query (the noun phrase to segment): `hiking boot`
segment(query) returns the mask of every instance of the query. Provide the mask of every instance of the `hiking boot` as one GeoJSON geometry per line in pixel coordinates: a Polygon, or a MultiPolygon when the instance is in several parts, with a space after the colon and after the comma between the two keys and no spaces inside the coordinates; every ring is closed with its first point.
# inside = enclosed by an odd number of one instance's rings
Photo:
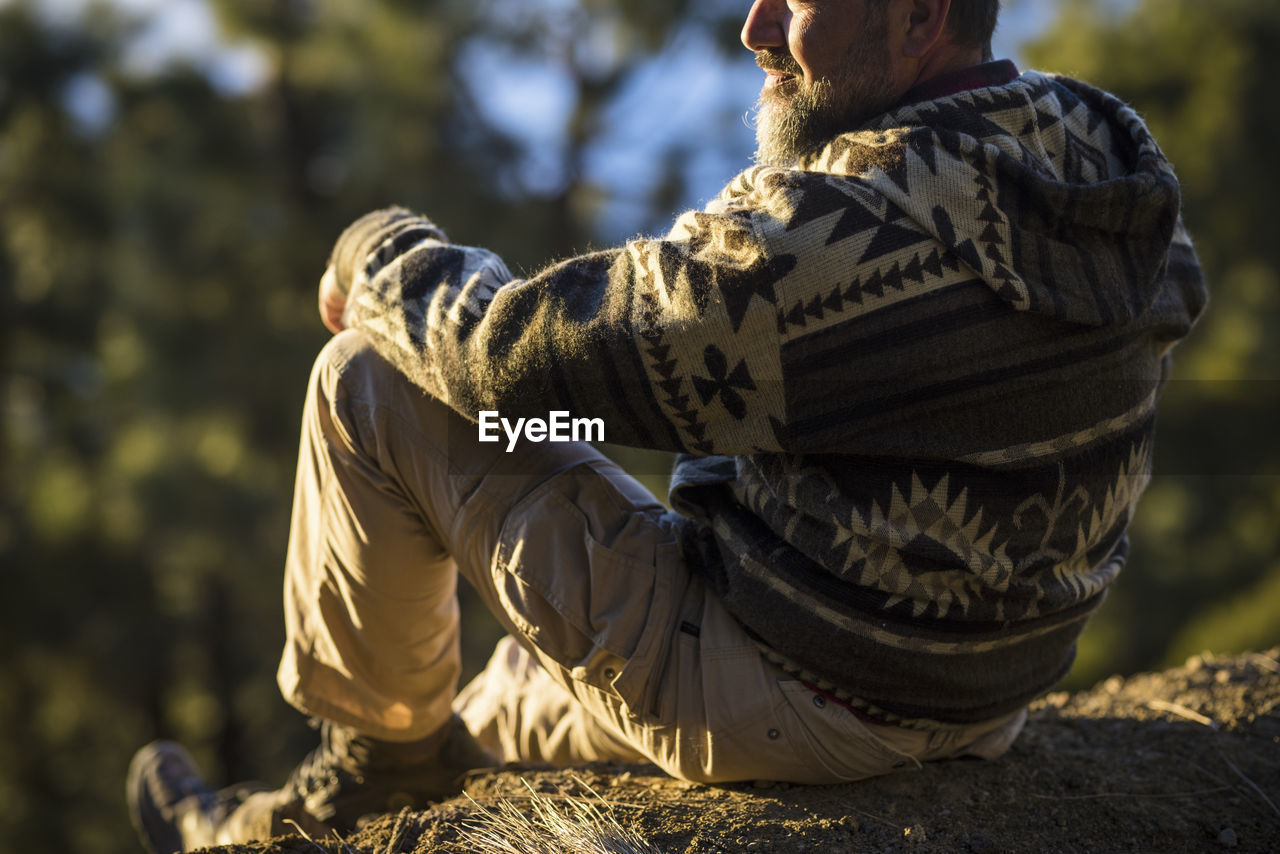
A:
{"type": "Polygon", "coordinates": [[[302,760],[281,789],[251,794],[217,825],[215,837],[218,844],[242,843],[301,831],[317,840],[333,831],[343,834],[359,826],[362,818],[410,807],[422,807],[460,793],[466,772],[495,765],[493,757],[479,746],[456,714],[436,733],[416,742],[400,743],[377,740],[330,722],[321,723],[321,744],[302,760]]]}
{"type": "Polygon", "coordinates": [[[177,743],[157,740],[136,752],[129,769],[126,792],[132,822],[144,845],[153,854],[170,854],[213,845],[217,828],[249,795],[266,787],[259,784],[244,784],[217,791],[207,785],[189,754],[177,743]]]}

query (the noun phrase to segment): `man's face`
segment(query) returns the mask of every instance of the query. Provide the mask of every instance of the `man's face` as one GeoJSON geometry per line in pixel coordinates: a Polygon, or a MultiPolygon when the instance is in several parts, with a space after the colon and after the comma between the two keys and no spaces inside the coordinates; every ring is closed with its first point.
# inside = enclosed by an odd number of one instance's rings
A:
{"type": "Polygon", "coordinates": [[[768,71],[757,111],[757,161],[771,165],[791,165],[801,156],[817,150],[834,136],[883,111],[897,99],[891,64],[887,3],[874,0],[755,0],[742,31],[742,42],[756,53],[757,63],[768,71]]]}

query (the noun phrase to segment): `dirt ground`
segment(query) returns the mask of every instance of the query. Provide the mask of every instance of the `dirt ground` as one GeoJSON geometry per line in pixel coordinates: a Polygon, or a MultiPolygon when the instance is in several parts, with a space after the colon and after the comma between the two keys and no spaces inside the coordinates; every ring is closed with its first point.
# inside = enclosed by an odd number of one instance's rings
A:
{"type": "Polygon", "coordinates": [[[470,780],[465,796],[423,812],[384,816],[342,842],[285,837],[267,844],[220,849],[225,854],[317,854],[419,854],[484,850],[464,841],[458,828],[477,813],[477,805],[493,806],[504,799],[526,811],[534,800],[527,785],[553,803],[588,794],[586,786],[606,797],[617,820],[667,854],[765,852],[1200,852],[1232,849],[1242,852],[1280,852],[1280,648],[1233,658],[1195,657],[1182,667],[1162,673],[1111,678],[1088,692],[1052,694],[1035,703],[1026,731],[1007,755],[996,762],[954,761],[848,785],[809,787],[761,782],[727,786],[706,786],[674,781],[650,766],[593,765],[570,769],[511,768],[470,780]]]}

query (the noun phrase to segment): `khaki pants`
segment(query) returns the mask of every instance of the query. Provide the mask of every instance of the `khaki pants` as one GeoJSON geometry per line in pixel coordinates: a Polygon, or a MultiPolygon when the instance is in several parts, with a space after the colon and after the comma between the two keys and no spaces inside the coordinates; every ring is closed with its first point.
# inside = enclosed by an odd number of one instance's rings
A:
{"type": "Polygon", "coordinates": [[[410,741],[434,731],[456,710],[483,744],[509,761],[649,760],[679,778],[707,782],[760,779],[823,783],[853,780],[964,753],[992,757],[1004,752],[1022,727],[1025,712],[972,727],[926,731],[871,724],[815,693],[763,658],[753,642],[682,560],[669,513],[647,490],[587,444],[524,444],[508,455],[505,443],[478,443],[476,428],[413,386],[371,350],[361,333],[348,331],[329,342],[316,363],[306,400],[285,585],[287,641],[277,677],[284,696],[299,709],[389,741],[410,741]],[[460,664],[456,581],[459,569],[509,632],[482,674],[456,694],[460,664]]]}

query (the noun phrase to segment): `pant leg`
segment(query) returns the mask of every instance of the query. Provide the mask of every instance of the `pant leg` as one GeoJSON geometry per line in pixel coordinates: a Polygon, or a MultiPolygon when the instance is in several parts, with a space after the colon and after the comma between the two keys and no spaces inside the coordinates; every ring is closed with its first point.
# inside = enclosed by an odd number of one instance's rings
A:
{"type": "Polygon", "coordinates": [[[506,762],[543,762],[559,765],[598,761],[629,762],[646,761],[646,757],[616,733],[606,728],[522,646],[511,636],[500,641],[484,670],[461,691],[454,702],[454,708],[483,747],[506,762]]]}
{"type": "Polygon", "coordinates": [[[320,356],[308,393],[286,580],[287,643],[278,678],[286,697],[300,708],[389,740],[411,740],[432,731],[449,716],[458,671],[456,573],[460,569],[524,651],[513,659],[516,676],[493,663],[463,697],[466,711],[476,696],[498,697],[494,713],[469,715],[478,730],[494,722],[508,758],[570,760],[644,756],[678,777],[708,782],[762,778],[811,783],[859,779],[956,752],[985,734],[976,730],[943,736],[869,727],[841,707],[817,702],[814,694],[764,658],[754,643],[684,564],[670,515],[642,486],[588,446],[573,443],[524,446],[508,455],[504,444],[478,444],[474,427],[416,389],[374,353],[359,333],[337,335],[320,356]]]}
{"type": "Polygon", "coordinates": [[[432,732],[450,716],[449,701],[460,670],[456,570],[449,555],[392,462],[403,458],[412,466],[416,457],[399,454],[396,425],[413,414],[394,410],[403,393],[387,385],[361,352],[358,337],[338,336],[325,347],[313,368],[305,401],[284,586],[286,643],[276,677],[284,697],[303,712],[346,724],[379,738],[409,741],[432,732]]]}
{"type": "MultiPolygon", "coordinates": [[[[316,360],[305,403],[284,594],[287,638],[277,677],[284,696],[298,708],[388,740],[412,740],[431,732],[449,717],[459,666],[456,578],[458,564],[505,627],[567,679],[581,679],[634,699],[640,674],[620,675],[648,625],[654,599],[666,599],[670,573],[664,573],[661,592],[654,571],[659,553],[666,568],[674,568],[678,549],[660,503],[646,490],[587,444],[571,443],[532,445],[507,455],[504,443],[478,443],[475,427],[410,384],[374,352],[359,332],[336,335],[316,360]]],[[[656,622],[644,639],[649,642],[662,633],[656,622]]]]}

